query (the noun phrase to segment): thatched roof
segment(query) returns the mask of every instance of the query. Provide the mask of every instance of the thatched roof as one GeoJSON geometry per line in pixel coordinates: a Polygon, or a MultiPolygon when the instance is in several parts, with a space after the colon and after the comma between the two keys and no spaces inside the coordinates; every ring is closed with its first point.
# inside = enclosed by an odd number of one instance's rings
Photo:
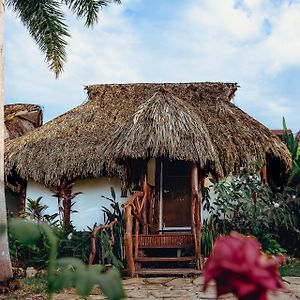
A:
{"type": "Polygon", "coordinates": [[[209,132],[205,125],[194,111],[192,106],[178,98],[168,91],[164,89],[160,89],[148,100],[141,104],[133,115],[116,129],[106,140],[103,145],[105,161],[110,165],[114,165],[115,161],[130,158],[161,157],[168,157],[172,159],[183,160],[198,162],[201,168],[209,163],[218,162],[218,157],[215,151],[214,146],[210,138],[209,132]]]}
{"type": "Polygon", "coordinates": [[[5,140],[15,138],[21,136],[37,127],[42,126],[42,109],[40,106],[32,104],[9,104],[4,106],[5,133],[5,140]]]}
{"type": "Polygon", "coordinates": [[[207,83],[161,84],[110,84],[87,86],[89,100],[85,103],[51,121],[27,135],[6,143],[6,172],[14,167],[21,177],[45,183],[47,185],[56,185],[64,175],[69,179],[100,176],[105,163],[112,162],[115,158],[134,157],[149,157],[155,155],[164,155],[179,159],[197,161],[201,166],[211,161],[221,168],[224,175],[239,172],[240,168],[253,169],[257,160],[264,164],[267,155],[279,157],[288,170],[290,163],[290,157],[287,149],[268,129],[245,113],[230,102],[238,88],[236,83],[207,83]],[[159,126],[154,121],[164,117],[166,121],[159,126]],[[112,146],[118,147],[113,152],[112,146]],[[167,110],[172,112],[168,117],[167,110]],[[120,147],[123,141],[125,148],[120,147]],[[163,94],[162,89],[168,91],[163,94]],[[140,146],[134,138],[138,139],[140,146]]]}

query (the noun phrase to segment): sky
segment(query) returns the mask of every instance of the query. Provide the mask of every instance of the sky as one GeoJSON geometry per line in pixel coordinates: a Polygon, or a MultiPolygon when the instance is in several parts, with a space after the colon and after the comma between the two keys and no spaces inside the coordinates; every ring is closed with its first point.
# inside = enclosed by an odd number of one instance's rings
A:
{"type": "Polygon", "coordinates": [[[67,20],[72,37],[68,40],[69,44],[67,50],[68,58],[62,76],[58,79],[49,71],[43,57],[38,48],[22,24],[8,8],[5,12],[5,103],[31,103],[43,105],[45,122],[86,101],[85,85],[107,83],[164,82],[199,82],[204,81],[237,82],[240,86],[233,101],[240,108],[271,129],[281,129],[283,115],[289,127],[296,133],[300,128],[299,116],[300,112],[300,0],[123,0],[121,5],[113,5],[102,10],[99,22],[93,29],[84,28],[83,21],[67,13],[67,20]]]}

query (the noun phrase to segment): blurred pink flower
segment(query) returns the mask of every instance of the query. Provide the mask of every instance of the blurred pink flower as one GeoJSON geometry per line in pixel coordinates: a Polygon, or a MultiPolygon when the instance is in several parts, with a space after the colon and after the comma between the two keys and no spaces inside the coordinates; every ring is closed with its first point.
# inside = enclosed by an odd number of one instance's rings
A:
{"type": "Polygon", "coordinates": [[[283,257],[269,257],[261,253],[260,248],[260,244],[255,237],[244,236],[236,232],[231,232],[229,236],[222,237],[218,237],[214,246],[214,254],[208,258],[204,271],[204,292],[208,284],[212,280],[216,280],[217,297],[224,294],[231,292],[237,296],[241,300],[267,300],[267,290],[275,291],[279,288],[283,287],[281,279],[278,272],[278,268],[283,261],[283,257]]]}

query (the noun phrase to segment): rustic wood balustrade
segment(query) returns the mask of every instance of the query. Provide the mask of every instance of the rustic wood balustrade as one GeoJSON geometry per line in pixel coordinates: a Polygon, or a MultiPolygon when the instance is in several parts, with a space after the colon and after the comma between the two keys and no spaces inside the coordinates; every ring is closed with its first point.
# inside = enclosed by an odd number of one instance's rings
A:
{"type": "Polygon", "coordinates": [[[111,222],[107,225],[104,225],[96,226],[93,228],[91,240],[91,250],[88,261],[88,265],[92,265],[95,258],[96,252],[96,240],[98,232],[105,229],[110,229],[111,231],[111,236],[112,240],[111,241],[113,245],[115,240],[114,237],[113,228],[118,222],[116,219],[115,220],[111,222]]]}
{"type": "Polygon", "coordinates": [[[134,256],[137,257],[138,255],[138,239],[140,231],[140,226],[141,224],[143,234],[147,234],[148,232],[147,207],[147,202],[149,198],[150,192],[149,187],[147,183],[146,176],[143,181],[143,191],[135,192],[124,205],[125,213],[125,222],[126,226],[125,237],[125,253],[128,266],[129,273],[134,277],[135,271],[134,256]],[[134,253],[133,250],[133,237],[132,233],[133,229],[133,225],[135,226],[134,231],[135,232],[134,239],[134,253]]]}

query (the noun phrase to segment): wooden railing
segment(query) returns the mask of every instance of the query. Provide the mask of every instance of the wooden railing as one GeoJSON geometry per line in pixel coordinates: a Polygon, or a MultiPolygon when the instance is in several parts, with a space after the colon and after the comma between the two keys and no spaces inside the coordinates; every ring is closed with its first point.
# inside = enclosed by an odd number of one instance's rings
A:
{"type": "Polygon", "coordinates": [[[107,225],[104,225],[96,226],[93,228],[91,240],[91,250],[88,261],[88,265],[92,265],[95,258],[96,252],[96,241],[98,232],[102,230],[109,229],[111,230],[111,241],[112,245],[114,244],[115,240],[113,230],[114,224],[115,226],[118,222],[116,219],[115,220],[111,222],[107,225]]]}
{"type": "Polygon", "coordinates": [[[138,257],[138,239],[141,228],[142,234],[147,234],[149,225],[147,219],[147,203],[150,194],[149,187],[147,183],[146,178],[144,178],[143,183],[143,191],[135,192],[124,205],[126,230],[125,231],[125,253],[129,272],[131,276],[134,276],[135,272],[134,257],[138,257]],[[134,231],[134,250],[133,247],[133,226],[135,226],[134,231]]]}

